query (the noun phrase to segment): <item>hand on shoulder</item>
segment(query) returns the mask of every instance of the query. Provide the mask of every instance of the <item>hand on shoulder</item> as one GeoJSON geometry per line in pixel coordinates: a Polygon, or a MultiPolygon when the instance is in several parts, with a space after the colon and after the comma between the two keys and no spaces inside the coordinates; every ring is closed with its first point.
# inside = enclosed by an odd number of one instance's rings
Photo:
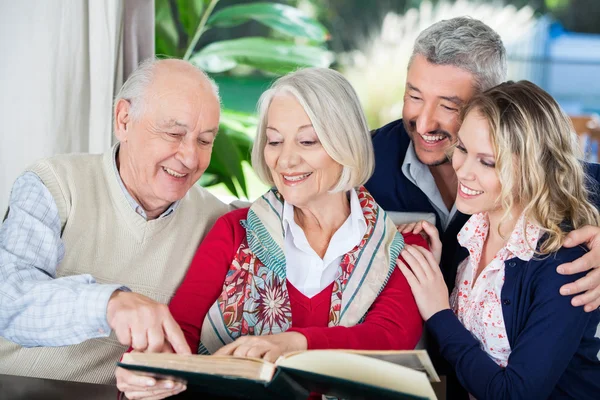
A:
{"type": "Polygon", "coordinates": [[[585,312],[590,312],[600,307],[600,227],[587,225],[569,233],[565,239],[564,246],[569,248],[581,245],[585,245],[590,250],[587,254],[572,262],[559,265],[557,269],[558,273],[568,275],[575,274],[588,271],[586,276],[574,282],[561,287],[560,292],[564,296],[579,294],[571,300],[572,306],[584,306],[585,312]]]}
{"type": "Polygon", "coordinates": [[[429,248],[435,259],[438,264],[440,263],[442,250],[442,245],[438,231],[436,227],[427,221],[423,220],[421,221],[398,225],[397,228],[400,233],[405,234],[411,233],[414,234],[419,234],[424,237],[429,245],[429,248]]]}

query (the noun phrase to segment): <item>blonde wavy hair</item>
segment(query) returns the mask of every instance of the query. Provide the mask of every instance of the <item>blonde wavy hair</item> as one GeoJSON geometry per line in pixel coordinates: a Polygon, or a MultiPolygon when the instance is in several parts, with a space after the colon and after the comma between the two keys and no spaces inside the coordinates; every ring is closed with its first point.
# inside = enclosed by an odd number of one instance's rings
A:
{"type": "Polygon", "coordinates": [[[600,222],[598,211],[590,200],[591,183],[587,180],[581,160],[581,152],[570,120],[551,96],[533,83],[526,81],[512,82],[508,81],[477,95],[461,111],[461,121],[471,112],[476,112],[488,121],[491,139],[495,152],[496,171],[502,186],[499,202],[504,211],[500,226],[511,218],[511,212],[517,203],[521,206],[525,215],[525,223],[531,222],[541,227],[547,235],[536,254],[545,255],[557,251],[562,245],[567,232],[587,225],[599,226],[600,222]]]}

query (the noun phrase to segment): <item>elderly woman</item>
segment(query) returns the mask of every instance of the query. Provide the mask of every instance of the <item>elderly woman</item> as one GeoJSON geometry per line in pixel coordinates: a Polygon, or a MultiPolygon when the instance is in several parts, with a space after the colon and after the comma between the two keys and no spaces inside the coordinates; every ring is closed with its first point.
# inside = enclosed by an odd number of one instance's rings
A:
{"type": "Polygon", "coordinates": [[[191,349],[199,353],[258,357],[274,362],[282,353],[310,349],[413,349],[421,334],[422,322],[406,277],[394,266],[405,243],[426,246],[422,236],[399,234],[391,220],[362,186],[372,174],[374,163],[370,134],[356,94],[344,77],[330,69],[312,68],[298,71],[279,79],[259,100],[260,121],[252,156],[253,166],[260,178],[274,187],[248,208],[233,211],[221,217],[199,247],[185,279],[170,304],[172,314],[183,330],[191,349]]]}

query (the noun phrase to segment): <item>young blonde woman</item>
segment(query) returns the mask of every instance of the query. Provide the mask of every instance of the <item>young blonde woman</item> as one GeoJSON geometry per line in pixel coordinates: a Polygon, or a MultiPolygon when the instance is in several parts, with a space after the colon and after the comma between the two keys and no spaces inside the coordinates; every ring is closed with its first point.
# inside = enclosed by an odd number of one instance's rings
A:
{"type": "Polygon", "coordinates": [[[457,209],[471,217],[458,236],[459,242],[470,254],[459,266],[455,288],[450,297],[435,256],[426,250],[408,245],[402,253],[406,263],[399,262],[399,266],[409,282],[426,325],[438,343],[442,354],[453,367],[460,382],[474,399],[597,399],[600,394],[600,338],[596,337],[600,316],[598,309],[590,313],[570,305],[570,298],[559,295],[559,287],[579,277],[560,275],[555,271],[558,265],[578,258],[587,251],[582,247],[570,248],[562,247],[567,232],[585,225],[599,225],[599,216],[590,194],[591,184],[586,175],[597,176],[598,165],[584,165],[578,160],[577,143],[574,139],[570,122],[550,95],[530,82],[504,83],[477,96],[462,111],[463,123],[451,159],[458,178],[457,209]]]}

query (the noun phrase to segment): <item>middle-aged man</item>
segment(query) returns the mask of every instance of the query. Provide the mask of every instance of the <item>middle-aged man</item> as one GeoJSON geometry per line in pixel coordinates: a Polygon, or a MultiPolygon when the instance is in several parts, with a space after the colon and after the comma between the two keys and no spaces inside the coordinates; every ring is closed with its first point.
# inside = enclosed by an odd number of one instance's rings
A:
{"type": "MultiPolygon", "coordinates": [[[[389,211],[434,213],[437,218],[437,226],[443,246],[441,267],[450,290],[453,288],[458,262],[466,257],[466,249],[459,249],[457,235],[469,217],[457,211],[454,203],[457,193],[457,178],[447,156],[449,148],[455,143],[460,125],[459,116],[460,108],[475,94],[497,85],[506,79],[506,53],[499,35],[480,21],[463,16],[436,23],[422,32],[416,40],[408,69],[402,118],[375,131],[373,137],[376,159],[375,173],[366,186],[381,206],[389,211]]],[[[585,305],[586,311],[591,311],[600,306],[600,228],[588,226],[572,232],[567,238],[565,245],[587,244],[592,250],[579,260],[559,267],[559,273],[571,274],[582,271],[591,270],[586,276],[571,284],[562,287],[561,294],[566,295],[587,292],[572,299],[573,306],[585,305]]],[[[588,165],[588,176],[600,182],[600,168],[596,165],[588,165]]]]}
{"type": "Polygon", "coordinates": [[[100,383],[114,383],[115,363],[130,344],[136,349],[158,351],[169,345],[181,354],[190,352],[182,333],[165,306],[181,282],[200,241],[218,217],[227,211],[227,206],[195,184],[210,163],[212,145],[219,126],[220,105],[216,87],[203,72],[186,62],[178,60],[151,60],[144,63],[132,74],[116,97],[114,111],[114,130],[119,143],[104,155],[75,154],[53,157],[36,163],[15,181],[10,199],[8,215],[0,228],[0,335],[9,340],[0,339],[0,374],[6,374],[100,383]]]}

